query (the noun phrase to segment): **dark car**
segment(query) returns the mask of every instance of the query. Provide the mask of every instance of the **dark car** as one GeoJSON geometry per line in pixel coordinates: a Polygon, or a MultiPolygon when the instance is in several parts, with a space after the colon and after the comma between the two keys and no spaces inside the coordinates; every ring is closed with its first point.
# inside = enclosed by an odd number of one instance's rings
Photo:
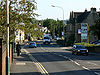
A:
{"type": "Polygon", "coordinates": [[[100,40],[96,40],[96,41],[90,43],[92,44],[96,44],[100,43],[100,40]]]}
{"type": "Polygon", "coordinates": [[[29,48],[36,48],[37,47],[37,43],[35,42],[30,42],[29,44],[29,48]]]}
{"type": "Polygon", "coordinates": [[[88,55],[88,49],[86,49],[84,45],[73,45],[72,52],[72,54],[83,54],[88,55]]]}

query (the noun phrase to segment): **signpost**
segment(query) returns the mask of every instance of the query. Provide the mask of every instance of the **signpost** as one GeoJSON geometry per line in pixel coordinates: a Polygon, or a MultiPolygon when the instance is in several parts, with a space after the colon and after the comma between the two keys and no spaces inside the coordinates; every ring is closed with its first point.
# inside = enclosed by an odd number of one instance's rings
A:
{"type": "Polygon", "coordinates": [[[81,29],[78,29],[78,34],[81,34],[81,29]]]}
{"type": "Polygon", "coordinates": [[[81,23],[81,42],[87,42],[87,34],[88,24],[86,23],[81,23]]]}

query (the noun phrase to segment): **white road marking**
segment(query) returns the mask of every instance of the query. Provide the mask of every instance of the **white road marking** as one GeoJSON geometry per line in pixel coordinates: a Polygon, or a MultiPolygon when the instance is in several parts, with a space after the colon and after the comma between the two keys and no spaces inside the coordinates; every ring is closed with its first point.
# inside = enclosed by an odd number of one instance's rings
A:
{"type": "Polygon", "coordinates": [[[96,72],[93,72],[97,75],[100,75],[100,73],[96,72]]]}
{"type": "Polygon", "coordinates": [[[93,65],[97,65],[97,64],[89,62],[86,62],[93,65]]]}
{"type": "Polygon", "coordinates": [[[39,63],[30,53],[29,51],[28,53],[28,51],[24,49],[24,50],[29,56],[29,57],[32,61],[37,67],[38,69],[39,67],[39,69],[41,73],[41,74],[45,75],[49,75],[49,74],[46,70],[42,65],[42,64],[39,63]]]}
{"type": "Polygon", "coordinates": [[[75,62],[73,60],[69,58],[70,61],[73,62],[75,62]]]}
{"type": "Polygon", "coordinates": [[[26,63],[21,62],[17,62],[16,65],[26,65],[26,63]]]}
{"type": "Polygon", "coordinates": [[[64,56],[63,57],[67,59],[69,58],[65,56],[64,56]]]}
{"type": "Polygon", "coordinates": [[[80,64],[76,62],[73,62],[77,65],[80,66],[80,64]]]}
{"type": "Polygon", "coordinates": [[[58,55],[61,56],[62,58],[62,55],[58,55]]]}
{"type": "Polygon", "coordinates": [[[91,70],[86,67],[83,66],[81,67],[89,71],[91,70]]]}

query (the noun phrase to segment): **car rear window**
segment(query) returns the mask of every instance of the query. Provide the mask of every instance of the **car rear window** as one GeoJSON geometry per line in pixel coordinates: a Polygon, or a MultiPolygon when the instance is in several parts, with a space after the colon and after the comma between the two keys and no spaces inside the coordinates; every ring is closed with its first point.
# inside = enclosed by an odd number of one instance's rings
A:
{"type": "Polygon", "coordinates": [[[83,46],[76,46],[76,48],[86,48],[83,46]]]}

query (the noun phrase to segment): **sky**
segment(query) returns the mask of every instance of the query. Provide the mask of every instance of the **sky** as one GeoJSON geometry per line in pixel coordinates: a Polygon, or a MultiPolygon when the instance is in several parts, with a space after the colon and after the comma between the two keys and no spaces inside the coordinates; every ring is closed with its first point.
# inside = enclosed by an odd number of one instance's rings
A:
{"type": "Polygon", "coordinates": [[[61,8],[55,7],[50,6],[53,5],[58,6],[63,8],[64,12],[64,17],[65,21],[67,19],[69,19],[70,13],[71,11],[78,12],[84,12],[84,11],[86,8],[89,12],[90,10],[90,8],[93,7],[97,8],[97,11],[100,11],[100,0],[35,0],[37,3],[37,9],[36,13],[37,13],[41,16],[37,17],[36,18],[40,20],[43,19],[45,19],[50,18],[48,19],[53,19],[58,20],[56,19],[62,20],[63,18],[63,12],[61,8]]]}

